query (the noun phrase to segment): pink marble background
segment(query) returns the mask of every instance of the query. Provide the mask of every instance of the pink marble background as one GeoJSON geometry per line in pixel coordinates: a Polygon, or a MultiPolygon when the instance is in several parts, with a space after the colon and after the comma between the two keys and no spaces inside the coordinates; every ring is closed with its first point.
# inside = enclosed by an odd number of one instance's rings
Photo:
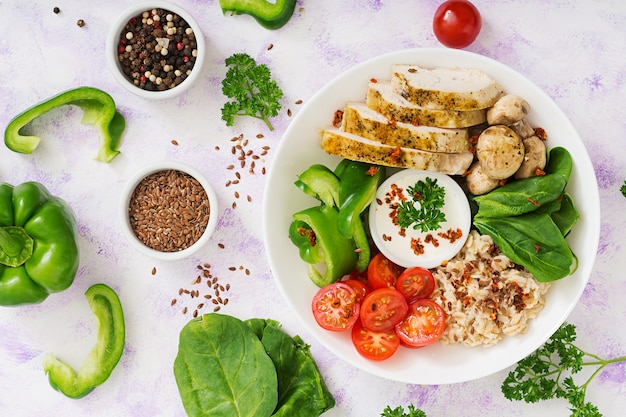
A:
{"type": "MultiPolygon", "coordinates": [[[[310,345],[338,405],[325,416],[377,417],[386,406],[415,404],[431,416],[570,416],[566,401],[557,400],[531,405],[505,400],[499,388],[508,370],[472,382],[438,386],[406,385],[371,376],[338,360],[300,327],[274,283],[265,257],[260,220],[264,182],[261,167],[271,168],[272,151],[301,105],[326,83],[355,64],[394,49],[440,46],[431,31],[431,21],[439,0],[299,0],[293,19],[278,31],[267,31],[245,16],[223,16],[216,0],[173,0],[197,18],[207,41],[208,53],[201,78],[193,90],[175,99],[153,103],[134,96],[117,84],[108,70],[104,50],[109,27],[119,14],[135,1],[76,0],[38,1],[0,0],[0,125],[3,129],[11,118],[28,107],[66,89],[88,84],[111,93],[128,122],[121,155],[110,164],[96,163],[97,134],[90,125],[80,125],[81,111],[73,107],[60,108],[39,119],[34,127],[44,140],[33,155],[18,155],[0,145],[0,181],[16,184],[28,180],[40,181],[72,205],[80,223],[81,268],[71,289],[52,296],[41,305],[16,309],[0,308],[0,414],[16,417],[77,416],[185,416],[171,370],[180,331],[199,301],[177,295],[180,288],[192,289],[198,264],[207,263],[223,284],[230,283],[229,304],[220,311],[243,318],[268,317],[280,320],[288,332],[301,335],[310,345]],[[196,257],[170,263],[160,263],[134,252],[121,235],[118,217],[119,194],[128,177],[143,164],[160,159],[182,160],[203,172],[214,184],[221,204],[219,225],[212,240],[196,257]],[[95,282],[105,282],[118,291],[126,312],[127,342],[124,355],[108,381],[82,400],[69,400],[50,388],[40,365],[46,352],[53,352],[77,367],[95,340],[92,316],[82,294],[95,282]],[[274,132],[254,119],[241,119],[230,129],[221,122],[223,59],[235,52],[245,52],[269,66],[285,93],[283,113],[273,120],[274,132]],[[242,168],[240,184],[225,187],[235,174],[225,166],[238,162],[231,153],[232,138],[241,134],[249,140],[247,148],[258,154],[266,144],[270,149],[253,174],[242,168]],[[87,22],[83,28],[76,26],[78,18],[87,22]]],[[[578,327],[580,346],[606,357],[626,355],[626,251],[626,199],[618,192],[626,177],[626,118],[622,117],[626,102],[626,4],[621,0],[492,1],[474,0],[484,19],[481,35],[467,50],[491,57],[514,68],[544,89],[566,113],[582,137],[596,169],[602,205],[602,234],[596,264],[588,286],[568,320],[578,327]]],[[[587,396],[605,416],[621,415],[626,407],[626,368],[615,364],[591,384],[587,396]]]]}

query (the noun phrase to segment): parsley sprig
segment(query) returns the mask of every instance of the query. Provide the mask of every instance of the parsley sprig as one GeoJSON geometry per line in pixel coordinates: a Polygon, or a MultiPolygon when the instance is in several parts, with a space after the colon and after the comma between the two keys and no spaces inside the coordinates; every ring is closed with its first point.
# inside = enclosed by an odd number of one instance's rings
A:
{"type": "Polygon", "coordinates": [[[404,407],[399,406],[393,409],[389,406],[386,407],[380,417],[427,417],[425,413],[411,404],[408,407],[408,413],[405,413],[404,407]]]}
{"type": "Polygon", "coordinates": [[[413,227],[413,229],[418,229],[422,232],[434,231],[440,228],[440,223],[446,221],[445,213],[441,210],[444,206],[445,202],[445,189],[437,184],[437,179],[426,177],[425,181],[420,180],[413,186],[406,187],[409,199],[399,202],[397,210],[397,221],[399,226],[403,228],[413,227]]]}
{"type": "Polygon", "coordinates": [[[222,84],[222,91],[224,95],[234,100],[226,102],[222,108],[222,118],[228,126],[232,126],[236,116],[250,116],[263,120],[269,129],[274,130],[268,118],[277,116],[281,107],[280,100],[283,96],[283,92],[275,81],[271,77],[270,69],[264,64],[257,64],[253,58],[244,53],[236,53],[224,60],[228,70],[222,84]]]}
{"type": "Polygon", "coordinates": [[[626,197],[626,179],[623,184],[620,188],[620,191],[623,196],[626,197]]]}
{"type": "Polygon", "coordinates": [[[523,400],[528,403],[533,403],[554,398],[568,399],[572,417],[598,417],[602,416],[595,405],[586,401],[586,390],[592,380],[607,366],[613,363],[626,361],[626,356],[608,360],[580,349],[573,343],[576,339],[576,330],[574,325],[566,323],[560,327],[542,347],[527,357],[519,361],[515,369],[508,374],[501,387],[504,397],[510,400],[523,400]],[[572,376],[587,366],[597,367],[585,382],[579,386],[572,376]]]}

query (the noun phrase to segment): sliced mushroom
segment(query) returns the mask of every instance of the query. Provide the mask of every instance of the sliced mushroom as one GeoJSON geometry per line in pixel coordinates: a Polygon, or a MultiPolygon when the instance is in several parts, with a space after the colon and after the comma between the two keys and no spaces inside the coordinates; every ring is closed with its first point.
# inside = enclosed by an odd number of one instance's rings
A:
{"type": "Polygon", "coordinates": [[[523,140],[525,151],[524,159],[521,166],[515,174],[515,178],[518,179],[529,178],[537,175],[537,170],[544,170],[546,163],[546,147],[544,141],[533,135],[523,140]]]}
{"type": "Polygon", "coordinates": [[[487,120],[490,125],[513,125],[526,117],[530,110],[530,106],[526,100],[519,96],[511,94],[506,94],[497,100],[492,107],[487,110],[487,120]]]}
{"type": "Polygon", "coordinates": [[[535,134],[533,127],[524,119],[520,120],[520,121],[509,126],[512,130],[516,132],[521,139],[527,138],[535,134]]]}
{"type": "Polygon", "coordinates": [[[480,161],[475,161],[467,172],[465,178],[468,191],[474,195],[481,195],[489,192],[498,187],[499,183],[499,180],[492,178],[484,173],[480,161]]]}
{"type": "Polygon", "coordinates": [[[505,179],[515,174],[523,162],[524,156],[524,146],[521,139],[513,130],[506,126],[500,125],[489,127],[482,132],[479,137],[476,146],[476,156],[481,163],[484,173],[494,179],[505,179]]]}

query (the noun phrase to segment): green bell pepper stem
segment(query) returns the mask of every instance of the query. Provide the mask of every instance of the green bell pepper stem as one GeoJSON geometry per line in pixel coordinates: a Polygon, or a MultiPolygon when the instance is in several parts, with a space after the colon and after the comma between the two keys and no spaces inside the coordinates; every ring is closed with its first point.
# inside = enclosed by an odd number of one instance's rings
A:
{"type": "Polygon", "coordinates": [[[51,386],[68,397],[77,399],[85,396],[107,380],[119,361],[124,350],[125,338],[125,324],[122,306],[119,298],[115,291],[105,284],[100,283],[92,286],[86,291],[85,295],[96,319],[97,331],[97,342],[81,366],[77,373],[73,368],[57,358],[52,354],[48,354],[44,360],[43,368],[49,379],[51,386]]]}
{"type": "Polygon", "coordinates": [[[287,23],[293,14],[297,0],[276,0],[272,2],[265,0],[220,0],[219,2],[223,13],[230,12],[234,14],[247,14],[253,17],[259,24],[267,29],[275,30],[281,27],[287,23]]]}
{"type": "Polygon", "coordinates": [[[73,211],[64,201],[57,197],[52,196],[42,184],[35,182],[26,182],[14,187],[5,183],[0,183],[0,227],[4,232],[0,238],[0,306],[16,306],[40,303],[51,293],[63,291],[71,285],[77,272],[79,261],[76,221],[73,211]],[[12,258],[16,242],[24,245],[17,258],[12,258]],[[7,238],[7,234],[11,237],[10,243],[7,238]]]}
{"type": "Polygon", "coordinates": [[[37,148],[41,140],[38,136],[24,134],[24,128],[35,119],[56,108],[66,105],[74,105],[80,107],[84,112],[82,123],[94,125],[99,132],[100,140],[100,146],[95,159],[104,162],[110,162],[120,153],[118,149],[121,143],[122,134],[125,128],[125,119],[116,109],[115,102],[109,94],[101,90],[91,87],[79,87],[59,94],[26,110],[11,120],[5,130],[4,137],[6,146],[14,152],[30,154],[37,148]]]}
{"type": "Polygon", "coordinates": [[[339,176],[339,213],[337,227],[342,235],[353,239],[358,250],[358,259],[356,267],[359,272],[364,271],[369,263],[371,254],[369,240],[365,231],[361,214],[375,198],[377,189],[385,176],[385,167],[360,162],[343,160],[334,171],[339,176]]]}
{"type": "Polygon", "coordinates": [[[310,279],[319,287],[332,283],[353,270],[357,257],[352,240],[341,235],[336,229],[338,210],[333,206],[321,205],[303,210],[294,214],[289,231],[289,236],[292,241],[299,249],[301,258],[308,263],[308,271],[310,279]]]}
{"type": "Polygon", "coordinates": [[[297,187],[307,194],[312,196],[329,206],[339,206],[339,178],[330,169],[323,165],[319,164],[314,164],[298,176],[298,180],[294,182],[297,187]]]}

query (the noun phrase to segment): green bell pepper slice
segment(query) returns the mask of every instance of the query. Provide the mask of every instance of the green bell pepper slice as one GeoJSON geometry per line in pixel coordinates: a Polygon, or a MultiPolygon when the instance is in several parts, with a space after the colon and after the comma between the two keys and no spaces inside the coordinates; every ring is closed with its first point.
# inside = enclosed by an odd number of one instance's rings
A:
{"type": "Polygon", "coordinates": [[[14,187],[6,183],[0,183],[0,306],[16,306],[41,303],[51,293],[63,291],[71,285],[76,275],[79,263],[79,252],[77,238],[76,220],[73,211],[62,199],[51,195],[44,185],[36,182],[26,182],[14,187]]]}
{"type": "Polygon", "coordinates": [[[339,179],[332,170],[325,166],[320,164],[314,164],[298,176],[298,180],[294,182],[297,187],[307,194],[312,196],[329,206],[335,206],[339,207],[339,179]]]}
{"type": "Polygon", "coordinates": [[[100,283],[92,286],[86,291],[85,295],[96,319],[97,333],[97,341],[77,373],[73,368],[57,358],[51,353],[46,356],[43,367],[45,372],[48,376],[51,386],[68,397],[76,399],[84,397],[108,379],[113,370],[117,365],[123,353],[125,342],[125,324],[122,306],[119,298],[115,291],[105,284],[100,283]]]}
{"type": "Polygon", "coordinates": [[[289,236],[294,245],[298,247],[301,259],[308,263],[308,270],[309,278],[319,287],[332,283],[353,270],[357,259],[357,255],[352,240],[341,235],[337,230],[336,225],[339,212],[334,206],[320,205],[303,210],[294,214],[289,230],[289,236]]]}
{"type": "Polygon", "coordinates": [[[265,0],[221,0],[219,1],[223,14],[230,11],[234,14],[247,14],[253,17],[259,24],[267,29],[274,30],[284,26],[290,19],[293,14],[297,0],[276,0],[272,2],[265,0]]]}
{"type": "Polygon", "coordinates": [[[66,105],[74,105],[80,107],[84,113],[81,123],[94,125],[98,130],[100,138],[100,146],[95,159],[102,162],[110,162],[120,153],[118,149],[121,143],[122,134],[125,129],[125,118],[117,111],[114,99],[107,93],[94,87],[79,87],[59,94],[26,110],[12,119],[5,130],[4,139],[6,146],[14,152],[30,154],[37,148],[41,140],[38,136],[25,134],[24,129],[31,122],[42,115],[56,108],[66,105]]]}
{"type": "Polygon", "coordinates": [[[356,267],[359,272],[365,271],[369,263],[371,254],[369,241],[361,215],[375,198],[377,190],[385,176],[386,172],[385,167],[356,161],[344,160],[336,167],[335,172],[339,179],[339,214],[337,224],[337,228],[342,235],[353,239],[358,250],[358,259],[356,267]]]}

